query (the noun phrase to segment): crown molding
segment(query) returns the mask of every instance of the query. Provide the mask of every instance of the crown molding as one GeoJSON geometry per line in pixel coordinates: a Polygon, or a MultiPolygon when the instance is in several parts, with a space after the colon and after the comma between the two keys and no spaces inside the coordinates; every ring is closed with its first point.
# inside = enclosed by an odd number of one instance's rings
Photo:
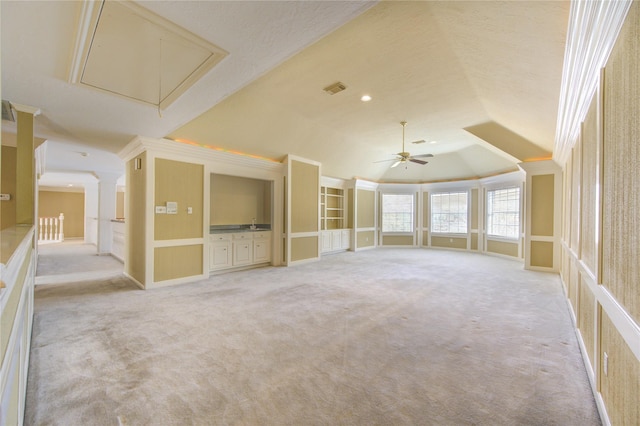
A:
{"type": "Polygon", "coordinates": [[[580,124],[584,120],[591,100],[597,88],[601,70],[605,65],[618,36],[633,0],[602,1],[576,0],[571,2],[571,6],[564,61],[553,158],[559,164],[565,163],[572,148],[579,136],[580,124]]]}

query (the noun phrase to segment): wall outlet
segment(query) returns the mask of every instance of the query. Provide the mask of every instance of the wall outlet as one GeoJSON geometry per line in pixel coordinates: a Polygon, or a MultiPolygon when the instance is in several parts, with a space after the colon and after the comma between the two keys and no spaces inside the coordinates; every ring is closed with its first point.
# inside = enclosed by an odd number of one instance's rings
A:
{"type": "Polygon", "coordinates": [[[187,210],[187,214],[192,214],[193,212],[193,211],[192,207],[188,207],[187,210]]]}
{"type": "Polygon", "coordinates": [[[605,351],[603,354],[603,371],[605,376],[608,376],[608,355],[605,351]]]}

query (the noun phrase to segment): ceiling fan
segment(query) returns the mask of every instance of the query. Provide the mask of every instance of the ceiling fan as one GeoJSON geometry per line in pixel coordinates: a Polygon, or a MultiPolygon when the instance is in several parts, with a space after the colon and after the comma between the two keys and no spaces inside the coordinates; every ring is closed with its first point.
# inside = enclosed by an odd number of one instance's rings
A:
{"type": "MultiPolygon", "coordinates": [[[[400,122],[403,128],[402,137],[402,151],[396,154],[398,156],[394,159],[377,161],[375,162],[396,161],[391,165],[391,169],[403,163],[412,162],[422,165],[428,164],[428,161],[422,160],[418,158],[424,158],[433,157],[433,154],[426,154],[416,155],[412,156],[410,153],[405,151],[405,128],[408,122],[404,121],[400,122]]],[[[416,141],[415,143],[420,143],[425,141],[416,141]]]]}

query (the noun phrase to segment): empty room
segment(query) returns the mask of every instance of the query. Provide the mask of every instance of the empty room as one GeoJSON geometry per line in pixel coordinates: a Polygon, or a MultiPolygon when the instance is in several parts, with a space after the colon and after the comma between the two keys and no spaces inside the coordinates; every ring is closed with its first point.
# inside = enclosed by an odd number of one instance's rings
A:
{"type": "Polygon", "coordinates": [[[5,425],[298,425],[640,425],[640,221],[640,150],[640,7],[637,1],[213,1],[47,1],[2,1],[0,8],[2,122],[0,196],[1,261],[0,278],[0,424],[5,425]]]}

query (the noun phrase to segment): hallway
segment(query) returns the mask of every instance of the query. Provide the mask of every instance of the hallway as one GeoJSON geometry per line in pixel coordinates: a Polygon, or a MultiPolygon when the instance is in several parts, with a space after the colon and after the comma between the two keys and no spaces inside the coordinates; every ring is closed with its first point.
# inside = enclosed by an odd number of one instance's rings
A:
{"type": "Polygon", "coordinates": [[[96,246],[89,244],[85,244],[83,240],[69,240],[59,243],[38,245],[38,259],[35,285],[68,283],[112,278],[123,274],[123,264],[112,256],[100,256],[96,254],[96,246]]]}

